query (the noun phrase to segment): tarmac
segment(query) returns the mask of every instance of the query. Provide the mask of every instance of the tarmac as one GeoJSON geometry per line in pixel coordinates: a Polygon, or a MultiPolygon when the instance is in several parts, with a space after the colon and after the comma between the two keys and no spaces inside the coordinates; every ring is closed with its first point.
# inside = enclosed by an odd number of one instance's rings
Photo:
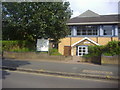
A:
{"type": "Polygon", "coordinates": [[[35,73],[40,73],[47,74],[58,75],[72,77],[78,77],[89,78],[104,79],[115,80],[119,80],[119,75],[118,70],[119,66],[117,65],[113,65],[105,64],[99,65],[90,63],[86,63],[73,61],[57,61],[41,60],[24,60],[20,59],[22,60],[8,59],[3,59],[2,62],[2,67],[0,67],[4,70],[15,70],[25,72],[32,73],[30,72],[35,73]]]}

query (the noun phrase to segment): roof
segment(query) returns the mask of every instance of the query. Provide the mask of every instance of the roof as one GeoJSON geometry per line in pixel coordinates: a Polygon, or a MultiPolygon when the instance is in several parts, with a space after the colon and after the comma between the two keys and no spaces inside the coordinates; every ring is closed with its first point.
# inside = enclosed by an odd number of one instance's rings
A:
{"type": "Polygon", "coordinates": [[[118,23],[118,14],[112,15],[99,15],[89,10],[85,12],[78,16],[71,19],[67,21],[67,25],[73,25],[86,24],[111,24],[116,23],[114,24],[118,23]]]}
{"type": "Polygon", "coordinates": [[[95,44],[95,45],[99,45],[99,44],[92,40],[87,37],[86,37],[82,39],[70,46],[72,47],[85,40],[87,40],[95,44]]]}
{"type": "Polygon", "coordinates": [[[78,16],[81,17],[99,17],[99,14],[96,13],[90,10],[87,10],[87,11],[83,13],[80,15],[78,16]]]}

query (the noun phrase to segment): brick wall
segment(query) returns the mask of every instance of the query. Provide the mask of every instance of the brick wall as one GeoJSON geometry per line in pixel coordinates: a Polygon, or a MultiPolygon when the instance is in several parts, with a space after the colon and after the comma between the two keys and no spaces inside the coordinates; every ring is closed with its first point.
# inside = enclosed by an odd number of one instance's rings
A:
{"type": "MultiPolygon", "coordinates": [[[[58,46],[58,50],[60,54],[61,53],[63,56],[64,52],[64,46],[69,46],[79,41],[85,37],[73,37],[69,38],[71,37],[67,37],[60,40],[61,41],[58,46]]],[[[89,38],[97,43],[101,45],[104,45],[108,43],[109,41],[114,40],[118,41],[118,37],[87,37],[89,38]]],[[[72,51],[70,52],[74,52],[73,55],[75,55],[76,51],[72,51]]],[[[83,43],[81,42],[79,45],[80,45],[83,43]]],[[[74,50],[76,50],[75,47],[74,50]]]]}

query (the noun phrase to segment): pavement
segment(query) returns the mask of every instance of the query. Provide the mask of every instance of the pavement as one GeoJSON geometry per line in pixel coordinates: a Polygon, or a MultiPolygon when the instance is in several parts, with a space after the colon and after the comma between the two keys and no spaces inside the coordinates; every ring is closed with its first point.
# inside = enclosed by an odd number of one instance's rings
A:
{"type": "Polygon", "coordinates": [[[42,60],[38,61],[40,60],[23,60],[7,59],[3,59],[2,62],[2,69],[17,70],[17,71],[28,72],[37,73],[50,74],[66,76],[73,77],[78,77],[89,78],[106,79],[115,80],[119,80],[118,65],[108,65],[106,64],[100,65],[88,63],[84,63],[71,61],[56,61],[42,60]]]}

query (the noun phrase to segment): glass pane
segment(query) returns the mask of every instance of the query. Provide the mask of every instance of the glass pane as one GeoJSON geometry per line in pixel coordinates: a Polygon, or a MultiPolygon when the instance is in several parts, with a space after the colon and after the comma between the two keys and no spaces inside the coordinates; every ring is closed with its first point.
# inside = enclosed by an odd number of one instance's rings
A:
{"type": "Polygon", "coordinates": [[[77,35],[81,35],[81,30],[77,30],[77,35]]]}
{"type": "Polygon", "coordinates": [[[82,35],[79,33],[77,33],[77,35],[82,35]]]}
{"type": "Polygon", "coordinates": [[[85,49],[85,47],[82,48],[85,49]]]}
{"type": "Polygon", "coordinates": [[[93,33],[93,35],[97,35],[97,33],[93,33]]]}
{"type": "Polygon", "coordinates": [[[86,35],[86,30],[82,30],[82,35],[86,35]]]}
{"type": "Polygon", "coordinates": [[[92,31],[93,30],[88,30],[88,33],[91,33],[92,31]]]}
{"type": "Polygon", "coordinates": [[[85,55],[85,53],[82,54],[85,55]]]}
{"type": "Polygon", "coordinates": [[[104,31],[104,35],[112,35],[112,25],[107,25],[103,26],[104,31]]]}
{"type": "Polygon", "coordinates": [[[81,53],[78,54],[81,55],[81,53]]]}
{"type": "Polygon", "coordinates": [[[81,49],[81,47],[78,48],[81,49]]]}
{"type": "Polygon", "coordinates": [[[90,26],[87,25],[85,26],[78,26],[77,31],[77,35],[97,35],[98,32],[97,31],[98,26],[92,25],[88,25],[90,26]]]}
{"type": "Polygon", "coordinates": [[[69,34],[70,35],[72,35],[72,31],[73,27],[71,26],[69,26],[69,31],[70,29],[69,34]]]}
{"type": "Polygon", "coordinates": [[[88,35],[92,35],[92,33],[88,33],[88,35]]]}
{"type": "Polygon", "coordinates": [[[104,30],[104,35],[112,35],[112,31],[108,30],[104,30]]]}
{"type": "Polygon", "coordinates": [[[82,51],[85,52],[85,50],[82,51]]]}

